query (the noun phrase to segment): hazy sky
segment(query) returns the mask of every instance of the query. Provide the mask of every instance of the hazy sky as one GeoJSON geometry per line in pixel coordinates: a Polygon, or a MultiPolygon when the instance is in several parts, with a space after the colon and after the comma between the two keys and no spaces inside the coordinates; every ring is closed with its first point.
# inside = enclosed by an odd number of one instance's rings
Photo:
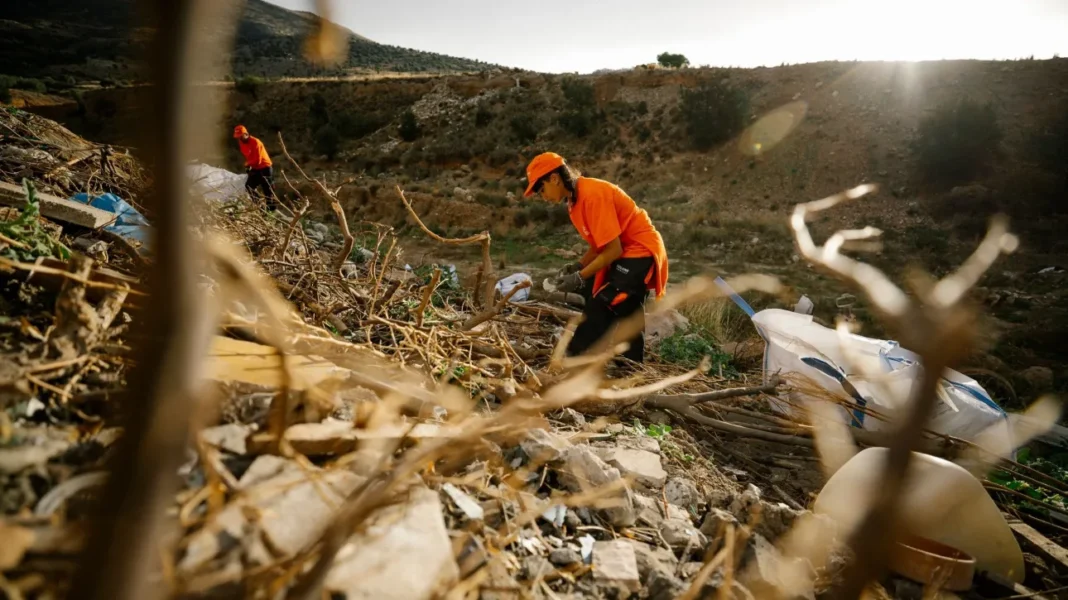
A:
{"type": "MultiPolygon", "coordinates": [[[[1068,0],[604,0],[598,3],[580,0],[551,5],[515,0],[333,0],[333,20],[375,41],[547,72],[587,72],[604,68],[625,68],[653,61],[661,51],[682,52],[696,65],[752,66],[832,60],[916,60],[950,58],[1048,58],[1057,53],[1068,58],[1068,0]]],[[[268,0],[291,9],[311,10],[312,0],[268,0]]]]}

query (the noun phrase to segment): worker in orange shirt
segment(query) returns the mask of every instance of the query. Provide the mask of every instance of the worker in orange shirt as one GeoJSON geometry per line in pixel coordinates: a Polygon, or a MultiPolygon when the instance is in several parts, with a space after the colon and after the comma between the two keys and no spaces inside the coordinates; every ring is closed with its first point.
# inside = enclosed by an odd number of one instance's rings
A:
{"type": "Polygon", "coordinates": [[[242,125],[236,125],[233,135],[238,141],[240,149],[245,158],[246,164],[247,178],[245,187],[250,197],[256,198],[257,188],[261,191],[267,205],[268,210],[275,210],[277,206],[277,199],[273,187],[273,173],[272,162],[263,143],[257,138],[250,135],[246,127],[242,125]]]}
{"type": "MultiPolygon", "coordinates": [[[[572,223],[590,248],[579,261],[564,268],[551,283],[560,291],[581,293],[585,297],[584,320],[577,328],[567,351],[572,356],[584,353],[609,332],[616,323],[636,313],[643,313],[649,289],[659,298],[664,294],[668,277],[668,259],[663,239],[652,223],[647,212],[639,207],[622,189],[609,182],[581,176],[558,154],[548,152],[536,156],[527,167],[528,187],[524,195],[529,197],[536,193],[550,203],[566,202],[572,223]]],[[[640,364],[644,357],[644,336],[640,330],[622,356],[640,364]]]]}

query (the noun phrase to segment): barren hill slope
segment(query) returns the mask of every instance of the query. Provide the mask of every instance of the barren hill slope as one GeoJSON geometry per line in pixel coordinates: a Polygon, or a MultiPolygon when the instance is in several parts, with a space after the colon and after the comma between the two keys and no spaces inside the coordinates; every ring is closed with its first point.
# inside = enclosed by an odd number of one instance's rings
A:
{"type": "MultiPolygon", "coordinates": [[[[69,77],[76,81],[92,80],[133,81],[144,79],[142,60],[152,32],[136,27],[133,0],[81,0],[77,1],[44,0],[39,2],[5,2],[0,8],[0,54],[4,59],[0,74],[41,79],[48,77],[60,84],[69,77]]],[[[239,21],[234,53],[228,59],[235,76],[251,75],[275,77],[286,76],[337,75],[357,70],[435,72],[480,71],[490,66],[477,61],[380,44],[346,30],[350,37],[349,56],[342,65],[331,69],[313,67],[302,59],[303,41],[314,27],[317,17],[309,13],[288,10],[260,0],[249,0],[239,21]]]]}

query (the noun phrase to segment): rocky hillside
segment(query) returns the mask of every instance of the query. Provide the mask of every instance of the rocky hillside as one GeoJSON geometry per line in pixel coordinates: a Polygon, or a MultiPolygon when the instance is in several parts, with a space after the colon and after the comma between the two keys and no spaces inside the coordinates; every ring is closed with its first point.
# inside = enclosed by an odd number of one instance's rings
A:
{"type": "MultiPolygon", "coordinates": [[[[788,303],[805,293],[816,302],[816,315],[833,320],[846,290],[812,270],[795,256],[786,221],[792,206],[866,181],[880,184],[881,191],[816,223],[817,233],[872,224],[885,232],[883,250],[866,258],[901,277],[911,266],[942,274],[967,257],[994,212],[1008,212],[1024,246],[987,280],[984,298],[995,317],[988,328],[990,353],[976,359],[975,366],[1002,374],[1021,395],[1068,382],[1064,344],[1068,299],[1063,286],[1068,257],[1065,241],[1068,149],[1068,60],[1002,62],[826,63],[746,70],[638,70],[587,77],[524,74],[293,83],[273,82],[236,90],[210,88],[203,97],[220,94],[230,106],[231,122],[244,122],[276,152],[279,130],[298,159],[337,183],[353,180],[341,190],[350,211],[361,217],[410,228],[393,186],[404,185],[420,211],[438,230],[456,235],[487,229],[494,233],[499,260],[510,271],[550,266],[573,254],[579,241],[562,210],[520,199],[525,163],[539,151],[555,149],[585,173],[617,182],[649,211],[666,238],[674,279],[698,272],[733,273],[756,271],[778,275],[793,287],[788,303]]],[[[57,117],[99,139],[118,141],[138,123],[137,90],[106,90],[86,96],[80,109],[57,117]]],[[[206,159],[237,169],[240,157],[228,144],[228,124],[220,129],[221,155],[206,159]]],[[[866,308],[859,304],[847,310],[871,326],[866,308]]]]}
{"type": "MultiPolygon", "coordinates": [[[[0,74],[36,79],[55,90],[84,81],[110,83],[144,79],[141,60],[153,32],[133,27],[134,4],[133,0],[87,0],[76,2],[46,0],[32,3],[6,2],[0,7],[0,54],[4,59],[0,74]]],[[[248,0],[239,23],[234,54],[229,58],[234,76],[297,77],[346,74],[363,71],[439,72],[478,71],[488,68],[486,63],[375,43],[350,31],[349,59],[335,69],[318,69],[302,58],[303,41],[315,25],[317,17],[309,13],[291,11],[260,0],[248,0]]]]}

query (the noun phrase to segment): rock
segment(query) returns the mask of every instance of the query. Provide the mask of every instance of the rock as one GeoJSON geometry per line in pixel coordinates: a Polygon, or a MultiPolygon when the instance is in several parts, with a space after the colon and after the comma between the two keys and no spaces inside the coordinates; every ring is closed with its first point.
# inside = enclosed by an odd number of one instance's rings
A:
{"type": "Polygon", "coordinates": [[[717,508],[710,508],[701,523],[700,531],[710,538],[716,539],[723,535],[728,524],[738,525],[738,521],[732,514],[724,510],[717,508]]]}
{"type": "Polygon", "coordinates": [[[648,581],[653,574],[657,572],[672,574],[678,561],[673,552],[667,548],[657,547],[635,540],[627,538],[622,539],[633,546],[640,578],[643,581],[648,581]]]}
{"type": "Polygon", "coordinates": [[[983,200],[989,198],[991,194],[990,190],[984,186],[979,184],[969,184],[971,185],[957,186],[952,188],[949,195],[953,199],[976,200],[983,200]]]}
{"type": "Polygon", "coordinates": [[[617,468],[625,476],[633,478],[638,485],[650,490],[658,490],[664,486],[667,475],[661,464],[661,458],[655,453],[643,450],[636,450],[624,448],[611,448],[605,450],[602,454],[603,459],[609,464],[617,468]]]}
{"type": "Polygon", "coordinates": [[[700,495],[695,484],[691,480],[680,478],[673,478],[667,481],[664,489],[665,495],[669,503],[684,507],[689,507],[698,504],[700,500],[700,495]]]}
{"type": "Polygon", "coordinates": [[[246,440],[252,429],[248,426],[236,423],[207,428],[200,432],[200,436],[207,444],[234,454],[241,455],[247,454],[246,440]]]}
{"type": "Polygon", "coordinates": [[[543,463],[557,461],[563,452],[571,445],[568,441],[559,436],[542,429],[531,429],[526,435],[520,446],[524,453],[535,463],[543,463]]]}
{"type": "Polygon", "coordinates": [[[443,483],[442,489],[450,498],[460,511],[464,513],[465,517],[470,520],[482,520],[485,514],[481,505],[465,492],[450,483],[443,483]]]}
{"type": "MultiPolygon", "coordinates": [[[[619,470],[608,465],[594,454],[589,447],[572,445],[565,450],[560,458],[563,465],[558,471],[560,479],[564,486],[573,492],[605,486],[622,480],[619,470]]],[[[636,517],[633,495],[628,488],[623,487],[613,498],[615,505],[601,509],[601,514],[615,526],[630,526],[634,524],[636,517]]]]}
{"type": "Polygon", "coordinates": [[[654,453],[658,455],[661,453],[660,444],[658,440],[652,437],[643,435],[637,436],[629,436],[617,438],[614,443],[620,447],[654,453]]]}
{"type": "Polygon", "coordinates": [[[657,571],[653,573],[648,581],[647,587],[648,591],[646,596],[648,600],[674,600],[684,595],[690,586],[669,572],[657,571]]]}
{"type": "Polygon", "coordinates": [[[659,410],[652,410],[647,413],[647,420],[651,423],[661,425],[669,425],[673,422],[671,416],[668,412],[659,410]]]}
{"type": "Polygon", "coordinates": [[[622,588],[630,592],[637,592],[641,586],[634,548],[631,544],[623,540],[595,542],[593,550],[593,568],[595,581],[599,583],[622,588]]]}
{"type": "MultiPolygon", "coordinates": [[[[244,501],[228,504],[216,517],[213,523],[193,535],[178,569],[186,573],[192,572],[214,558],[229,540],[245,538],[247,528],[258,528],[264,540],[279,556],[292,556],[316,541],[331,523],[347,495],[362,482],[363,478],[344,470],[323,470],[312,467],[304,468],[293,461],[266,454],[256,459],[238,482],[244,501]],[[249,510],[259,515],[254,524],[248,520],[249,510]]],[[[262,565],[264,560],[273,560],[269,554],[251,562],[262,565]]]]}
{"type": "Polygon", "coordinates": [[[773,503],[762,500],[761,490],[751,483],[746,490],[732,499],[728,511],[740,522],[749,522],[749,515],[756,510],[760,511],[761,517],[754,531],[770,539],[774,539],[780,536],[790,529],[798,517],[806,512],[793,509],[782,503],[773,503]]]}
{"type": "Polygon", "coordinates": [[[689,325],[688,319],[677,310],[671,310],[658,313],[650,313],[646,316],[645,331],[645,339],[647,344],[653,345],[666,338],[671,336],[677,331],[681,331],[687,329],[689,325]]]}
{"type": "Polygon", "coordinates": [[[564,408],[556,414],[556,419],[567,425],[581,428],[586,426],[587,422],[584,415],[570,408],[564,408]]]}
{"type": "Polygon", "coordinates": [[[755,534],[751,539],[751,546],[754,553],[753,560],[756,567],[750,572],[754,574],[745,583],[756,598],[772,597],[803,597],[811,600],[815,598],[813,586],[816,575],[807,559],[798,557],[791,560],[783,556],[773,544],[759,534],[755,534]]]}
{"type": "Polygon", "coordinates": [[[373,524],[342,547],[326,579],[326,591],[353,600],[357,599],[394,600],[428,599],[436,596],[437,590],[446,589],[458,580],[459,572],[453,554],[452,547],[442,514],[442,508],[438,495],[430,490],[419,488],[412,491],[408,504],[389,507],[379,512],[373,524]]]}
{"type": "MultiPolygon", "coordinates": [[[[651,527],[659,528],[660,524],[665,520],[663,504],[658,499],[645,496],[639,494],[635,494],[635,503],[638,509],[638,521],[642,522],[651,527]]],[[[669,503],[667,506],[667,519],[672,519],[686,521],[690,521],[690,515],[686,510],[680,507],[669,503]]]]}
{"type": "Polygon", "coordinates": [[[523,559],[523,567],[526,580],[532,580],[542,578],[556,571],[551,562],[540,556],[528,556],[523,559]]]}
{"type": "Polygon", "coordinates": [[[664,521],[660,527],[660,533],[666,543],[676,550],[703,550],[708,542],[706,536],[693,526],[689,520],[668,519],[664,521]]]}
{"type": "MultiPolygon", "coordinates": [[[[521,588],[504,563],[503,556],[509,556],[508,553],[501,553],[501,558],[492,560],[487,568],[488,576],[487,581],[482,584],[479,597],[480,600],[515,600],[521,597],[521,588]]],[[[512,556],[510,560],[516,560],[512,556]]]]}
{"type": "Polygon", "coordinates": [[[564,566],[582,562],[582,558],[578,551],[568,547],[564,547],[553,550],[549,556],[549,560],[553,565],[564,566]]]}
{"type": "Polygon", "coordinates": [[[1049,368],[1041,366],[1032,366],[1018,373],[1019,377],[1026,382],[1032,392],[1040,393],[1052,390],[1054,379],[1053,371],[1049,368]]]}

